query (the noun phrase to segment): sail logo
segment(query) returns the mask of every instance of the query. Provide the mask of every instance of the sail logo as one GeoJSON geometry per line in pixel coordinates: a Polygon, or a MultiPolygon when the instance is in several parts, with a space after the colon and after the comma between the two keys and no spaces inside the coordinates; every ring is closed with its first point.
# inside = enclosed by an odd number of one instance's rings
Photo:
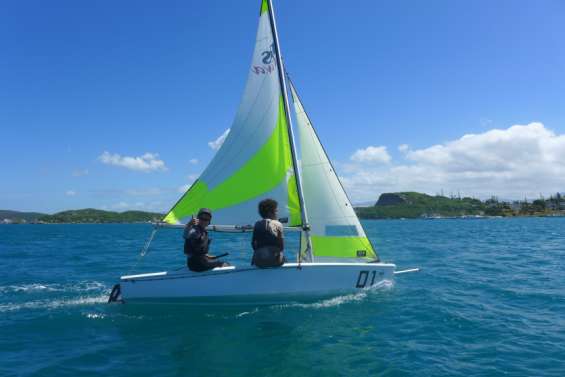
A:
{"type": "Polygon", "coordinates": [[[272,73],[275,69],[275,64],[276,56],[274,42],[269,48],[261,53],[261,61],[262,65],[254,65],[251,70],[256,74],[268,74],[272,73]]]}
{"type": "Polygon", "coordinates": [[[276,56],[275,52],[274,43],[273,43],[268,50],[262,52],[261,55],[263,57],[262,62],[267,65],[271,64],[274,60],[276,56]]]}

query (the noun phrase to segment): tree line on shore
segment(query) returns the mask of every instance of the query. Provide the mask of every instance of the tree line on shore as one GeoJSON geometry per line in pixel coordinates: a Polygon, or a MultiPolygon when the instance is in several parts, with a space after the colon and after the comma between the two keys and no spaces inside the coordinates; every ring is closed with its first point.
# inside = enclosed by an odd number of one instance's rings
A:
{"type": "Polygon", "coordinates": [[[360,218],[369,219],[398,218],[425,218],[448,217],[469,217],[492,216],[512,217],[519,216],[565,216],[565,198],[559,193],[552,195],[549,199],[541,198],[531,201],[527,199],[514,201],[501,200],[494,196],[484,201],[475,198],[465,197],[448,197],[441,195],[433,196],[415,192],[402,192],[398,193],[385,193],[381,195],[375,205],[368,207],[356,207],[356,211],[360,218]]]}
{"type": "MultiPolygon", "coordinates": [[[[461,217],[498,216],[506,217],[521,216],[565,216],[565,197],[559,193],[552,195],[547,199],[541,197],[535,200],[509,201],[501,200],[494,196],[484,201],[475,198],[465,197],[448,197],[441,195],[433,196],[415,192],[401,192],[397,193],[382,193],[374,206],[354,208],[361,219],[412,218],[461,217]]],[[[6,210],[0,210],[0,223],[114,223],[155,222],[159,221],[165,216],[161,213],[138,211],[114,212],[87,208],[86,209],[63,211],[51,215],[37,212],[22,212],[6,210]]]]}
{"type": "Polygon", "coordinates": [[[155,222],[163,219],[163,214],[143,211],[133,211],[117,212],[92,209],[86,209],[62,211],[51,215],[47,214],[31,212],[0,211],[0,223],[92,223],[121,223],[144,222],[155,222]]]}

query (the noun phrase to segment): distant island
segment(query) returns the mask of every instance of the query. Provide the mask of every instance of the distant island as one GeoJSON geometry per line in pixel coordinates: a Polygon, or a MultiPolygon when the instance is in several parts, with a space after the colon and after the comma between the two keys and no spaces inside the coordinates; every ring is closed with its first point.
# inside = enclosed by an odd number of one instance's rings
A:
{"type": "Polygon", "coordinates": [[[467,197],[447,197],[440,195],[433,196],[415,192],[401,192],[397,193],[382,193],[375,205],[368,207],[356,207],[355,209],[359,217],[363,219],[388,219],[411,218],[450,218],[471,217],[475,218],[484,217],[549,216],[565,216],[565,199],[558,193],[548,199],[541,198],[531,201],[526,200],[509,202],[499,200],[495,197],[482,201],[478,199],[467,197]]]}
{"type": "MultiPolygon", "coordinates": [[[[466,218],[534,216],[565,216],[565,199],[559,192],[548,199],[541,198],[531,201],[501,201],[495,197],[482,201],[478,199],[467,197],[447,197],[440,195],[433,196],[415,192],[382,193],[373,206],[354,208],[361,219],[405,219],[466,218]]],[[[25,223],[116,223],[159,222],[165,215],[161,213],[134,211],[117,212],[93,209],[70,210],[56,213],[51,215],[37,212],[22,212],[6,210],[0,210],[0,223],[10,224],[25,223]]]]}
{"type": "Polygon", "coordinates": [[[93,209],[89,209],[71,210],[59,212],[51,215],[47,214],[32,212],[23,212],[4,210],[0,210],[0,223],[123,223],[146,222],[153,222],[160,221],[165,215],[158,213],[139,211],[134,211],[116,212],[93,209]]]}

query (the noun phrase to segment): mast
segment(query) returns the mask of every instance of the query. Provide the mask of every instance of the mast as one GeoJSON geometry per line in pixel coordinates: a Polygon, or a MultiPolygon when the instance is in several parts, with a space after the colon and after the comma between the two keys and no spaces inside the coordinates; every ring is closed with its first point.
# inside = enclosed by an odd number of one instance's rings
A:
{"type": "MultiPolygon", "coordinates": [[[[282,92],[286,118],[293,165],[297,186],[297,190],[299,198],[300,209],[303,222],[303,230],[305,233],[307,245],[306,249],[308,261],[312,261],[312,246],[309,228],[309,223],[303,195],[303,191],[301,179],[299,172],[292,124],[290,115],[289,106],[285,76],[280,47],[276,25],[272,0],[268,0],[268,8],[275,49],[276,56],[278,67],[278,74],[282,92]]],[[[301,257],[300,250],[298,256],[299,262],[301,257]]]]}

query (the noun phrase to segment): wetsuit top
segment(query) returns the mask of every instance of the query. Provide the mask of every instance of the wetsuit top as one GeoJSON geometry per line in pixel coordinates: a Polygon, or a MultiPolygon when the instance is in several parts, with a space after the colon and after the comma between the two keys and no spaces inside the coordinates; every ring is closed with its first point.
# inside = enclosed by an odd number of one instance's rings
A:
{"type": "Polygon", "coordinates": [[[191,227],[185,236],[184,252],[187,256],[191,257],[195,256],[196,257],[204,256],[208,253],[210,240],[208,237],[208,233],[205,229],[198,225],[191,227]]]}
{"type": "Polygon", "coordinates": [[[282,235],[283,230],[283,226],[279,221],[270,219],[263,219],[256,222],[254,226],[252,243],[256,243],[257,249],[268,246],[272,246],[280,248],[280,242],[278,236],[280,234],[282,235]]]}

